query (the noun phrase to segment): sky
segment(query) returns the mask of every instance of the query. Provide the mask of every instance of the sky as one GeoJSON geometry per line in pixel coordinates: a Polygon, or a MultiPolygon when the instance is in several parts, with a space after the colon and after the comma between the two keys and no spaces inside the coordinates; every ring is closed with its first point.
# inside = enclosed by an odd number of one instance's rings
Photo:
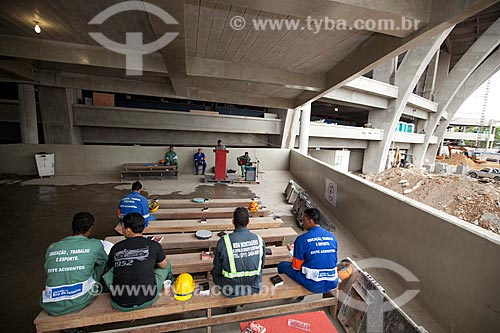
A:
{"type": "MultiPolygon", "coordinates": [[[[480,118],[483,107],[486,87],[486,81],[482,86],[477,89],[463,104],[457,112],[454,118],[480,118]]],[[[486,120],[494,119],[500,121],[500,71],[497,71],[490,79],[491,83],[488,98],[487,105],[486,120]]]]}

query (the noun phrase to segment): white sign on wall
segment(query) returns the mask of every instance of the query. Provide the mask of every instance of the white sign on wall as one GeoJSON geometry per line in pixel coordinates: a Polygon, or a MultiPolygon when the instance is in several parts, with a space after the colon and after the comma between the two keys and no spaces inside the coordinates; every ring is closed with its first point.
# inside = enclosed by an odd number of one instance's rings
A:
{"type": "Polygon", "coordinates": [[[337,187],[337,184],[330,180],[331,179],[326,178],[325,195],[325,199],[334,207],[336,207],[337,187]]]}

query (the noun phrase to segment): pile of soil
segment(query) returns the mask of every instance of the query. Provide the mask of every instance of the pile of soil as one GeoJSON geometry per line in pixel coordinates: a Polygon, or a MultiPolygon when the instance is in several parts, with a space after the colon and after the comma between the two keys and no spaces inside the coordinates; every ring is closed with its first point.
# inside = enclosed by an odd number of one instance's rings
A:
{"type": "Polygon", "coordinates": [[[368,180],[442,211],[495,233],[500,234],[500,191],[500,183],[479,180],[464,176],[454,175],[440,175],[430,174],[413,169],[392,168],[373,176],[365,176],[368,180]]]}

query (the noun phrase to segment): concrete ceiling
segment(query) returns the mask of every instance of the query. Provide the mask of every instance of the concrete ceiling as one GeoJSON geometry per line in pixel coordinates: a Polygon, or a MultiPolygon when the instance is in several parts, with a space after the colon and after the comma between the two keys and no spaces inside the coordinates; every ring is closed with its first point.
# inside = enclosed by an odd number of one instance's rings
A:
{"type": "Polygon", "coordinates": [[[152,0],[148,2],[161,8],[174,17],[179,25],[166,24],[153,13],[134,11],[123,12],[111,17],[100,26],[88,25],[91,19],[110,6],[121,1],[103,0],[72,0],[28,1],[3,1],[0,16],[0,67],[0,77],[5,80],[33,82],[37,84],[106,91],[191,99],[282,108],[292,108],[320,98],[328,92],[431,37],[495,4],[499,0],[449,0],[445,2],[428,0],[392,0],[380,1],[346,0],[214,0],[152,0]],[[106,49],[91,38],[88,33],[100,31],[117,43],[125,43],[125,32],[142,32],[144,43],[153,42],[167,32],[175,32],[179,35],[170,43],[156,52],[143,56],[144,76],[125,76],[125,56],[106,49]],[[255,30],[251,19],[300,19],[304,21],[307,17],[320,20],[326,18],[347,21],[347,30],[321,30],[316,33],[308,29],[286,30],[255,30]],[[356,19],[390,19],[400,22],[403,18],[420,20],[419,30],[383,29],[377,27],[367,30],[352,29],[356,19]],[[242,16],[248,24],[241,30],[233,30],[229,24],[234,16],[242,16]],[[32,30],[36,20],[42,28],[42,33],[38,35],[32,30]],[[12,61],[19,64],[12,67],[12,61]]]}

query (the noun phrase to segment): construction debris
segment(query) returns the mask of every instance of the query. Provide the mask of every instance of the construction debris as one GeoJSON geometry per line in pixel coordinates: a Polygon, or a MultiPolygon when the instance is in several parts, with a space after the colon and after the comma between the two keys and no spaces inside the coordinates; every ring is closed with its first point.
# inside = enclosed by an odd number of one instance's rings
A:
{"type": "Polygon", "coordinates": [[[500,182],[494,182],[483,183],[473,178],[455,175],[445,175],[429,174],[423,171],[411,169],[392,168],[373,176],[364,176],[366,179],[420,202],[493,232],[500,234],[500,191],[500,182]]]}

